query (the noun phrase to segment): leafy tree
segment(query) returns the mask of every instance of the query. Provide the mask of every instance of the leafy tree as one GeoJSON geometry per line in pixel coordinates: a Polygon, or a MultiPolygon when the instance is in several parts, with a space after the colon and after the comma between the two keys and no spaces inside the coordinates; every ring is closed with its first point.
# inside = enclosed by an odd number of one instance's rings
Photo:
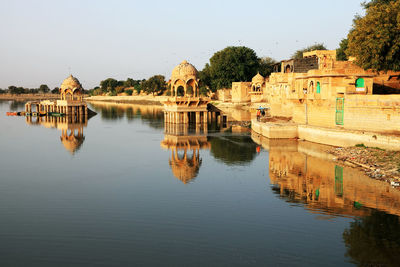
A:
{"type": "Polygon", "coordinates": [[[135,83],[135,81],[131,78],[126,78],[128,79],[124,82],[124,86],[127,87],[134,87],[135,83]]]}
{"type": "Polygon", "coordinates": [[[118,81],[112,78],[108,78],[108,79],[101,81],[100,84],[101,89],[106,92],[109,91],[114,91],[115,87],[119,86],[118,85],[118,81]]]}
{"type": "Polygon", "coordinates": [[[303,58],[303,54],[304,52],[308,52],[316,50],[327,50],[327,49],[323,43],[318,43],[313,45],[312,45],[302,49],[296,51],[292,56],[293,59],[299,59],[303,58]]]}
{"type": "Polygon", "coordinates": [[[381,4],[387,4],[391,2],[392,2],[397,0],[373,0],[369,2],[366,2],[362,3],[362,6],[365,8],[369,8],[376,5],[381,4]]]}
{"type": "Polygon", "coordinates": [[[120,93],[124,92],[125,87],[123,86],[118,86],[115,88],[116,94],[120,94],[120,93]]]}
{"type": "Polygon", "coordinates": [[[204,85],[209,87],[213,91],[223,88],[230,88],[232,83],[236,81],[249,81],[257,72],[260,66],[259,59],[253,49],[242,46],[237,47],[229,46],[222,50],[215,53],[210,59],[210,64],[206,64],[205,68],[200,73],[200,79],[204,79],[203,81],[204,85]]]}
{"type": "Polygon", "coordinates": [[[336,59],[340,61],[344,61],[348,60],[348,58],[345,52],[347,50],[348,46],[348,39],[346,38],[344,39],[342,39],[339,45],[339,48],[335,51],[337,51],[336,58],[336,59]]]}
{"type": "Polygon", "coordinates": [[[125,93],[130,96],[132,95],[133,91],[132,89],[127,89],[129,90],[125,90],[125,93]]]}
{"type": "Polygon", "coordinates": [[[25,88],[22,87],[10,86],[8,88],[9,93],[14,94],[21,94],[25,93],[25,88]]]}
{"type": "Polygon", "coordinates": [[[278,62],[273,59],[269,57],[264,57],[260,59],[260,65],[259,70],[258,70],[261,75],[265,77],[269,76],[273,71],[274,65],[278,62]]]}
{"type": "Polygon", "coordinates": [[[365,69],[371,69],[377,71],[385,71],[389,70],[400,71],[400,1],[377,0],[364,4],[367,14],[363,17],[358,16],[354,19],[353,26],[348,36],[348,47],[345,53],[349,56],[354,56],[356,59],[355,63],[365,69]]]}
{"type": "Polygon", "coordinates": [[[4,89],[0,89],[0,94],[4,94],[6,91],[4,89]]]}
{"type": "Polygon", "coordinates": [[[141,83],[141,87],[145,92],[154,94],[157,93],[161,93],[166,90],[167,86],[166,84],[165,77],[162,75],[154,75],[147,80],[141,83]]]}
{"type": "Polygon", "coordinates": [[[39,89],[35,88],[31,88],[33,89],[27,89],[25,90],[27,94],[28,93],[35,94],[39,93],[39,89]]]}
{"type": "Polygon", "coordinates": [[[46,84],[42,84],[41,86],[40,84],[39,91],[42,93],[47,93],[51,90],[49,88],[46,84]]]}
{"type": "Polygon", "coordinates": [[[57,87],[55,87],[52,91],[51,89],[51,93],[56,94],[60,93],[60,89],[57,87]]]}

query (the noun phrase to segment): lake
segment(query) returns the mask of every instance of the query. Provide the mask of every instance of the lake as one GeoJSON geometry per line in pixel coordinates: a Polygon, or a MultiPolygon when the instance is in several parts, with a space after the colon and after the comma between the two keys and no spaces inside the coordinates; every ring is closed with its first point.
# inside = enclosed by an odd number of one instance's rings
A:
{"type": "Polygon", "coordinates": [[[323,146],[295,140],[266,140],[240,127],[219,128],[216,124],[207,127],[164,125],[162,108],[155,106],[92,104],[88,106],[98,115],[84,121],[72,121],[68,119],[11,117],[4,115],[8,111],[24,109],[24,103],[0,100],[0,238],[0,266],[276,266],[397,266],[400,249],[400,192],[386,184],[364,176],[362,172],[341,165],[328,159],[323,146]]]}

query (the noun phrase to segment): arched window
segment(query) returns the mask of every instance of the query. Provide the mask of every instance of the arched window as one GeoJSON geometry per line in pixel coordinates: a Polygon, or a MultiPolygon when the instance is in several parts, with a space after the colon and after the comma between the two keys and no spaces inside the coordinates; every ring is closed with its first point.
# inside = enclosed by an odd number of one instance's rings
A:
{"type": "Polygon", "coordinates": [[[309,90],[307,90],[311,93],[315,92],[314,91],[314,84],[312,80],[309,85],[309,90]]]}
{"type": "Polygon", "coordinates": [[[356,87],[356,91],[365,91],[365,83],[363,78],[358,78],[355,83],[356,87]]]}
{"type": "Polygon", "coordinates": [[[320,83],[321,82],[317,82],[317,86],[316,93],[320,93],[320,88],[321,90],[320,83]]]}

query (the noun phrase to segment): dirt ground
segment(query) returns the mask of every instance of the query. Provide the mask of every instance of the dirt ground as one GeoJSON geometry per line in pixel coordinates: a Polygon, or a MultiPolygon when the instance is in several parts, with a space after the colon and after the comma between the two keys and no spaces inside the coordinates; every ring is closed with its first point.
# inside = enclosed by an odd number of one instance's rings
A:
{"type": "Polygon", "coordinates": [[[385,150],[378,148],[368,147],[361,144],[354,147],[348,147],[344,148],[340,147],[330,149],[327,152],[336,156],[338,160],[349,164],[362,169],[365,173],[367,175],[372,178],[389,182],[392,186],[399,187],[400,185],[400,151],[393,151],[385,150]]]}

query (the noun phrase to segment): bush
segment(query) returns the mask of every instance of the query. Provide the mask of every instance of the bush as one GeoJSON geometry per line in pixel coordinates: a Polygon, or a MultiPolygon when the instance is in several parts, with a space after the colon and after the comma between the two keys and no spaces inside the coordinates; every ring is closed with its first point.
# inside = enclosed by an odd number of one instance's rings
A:
{"type": "Polygon", "coordinates": [[[132,89],[128,89],[124,91],[126,92],[125,93],[130,96],[133,94],[133,90],[132,89]]]}

